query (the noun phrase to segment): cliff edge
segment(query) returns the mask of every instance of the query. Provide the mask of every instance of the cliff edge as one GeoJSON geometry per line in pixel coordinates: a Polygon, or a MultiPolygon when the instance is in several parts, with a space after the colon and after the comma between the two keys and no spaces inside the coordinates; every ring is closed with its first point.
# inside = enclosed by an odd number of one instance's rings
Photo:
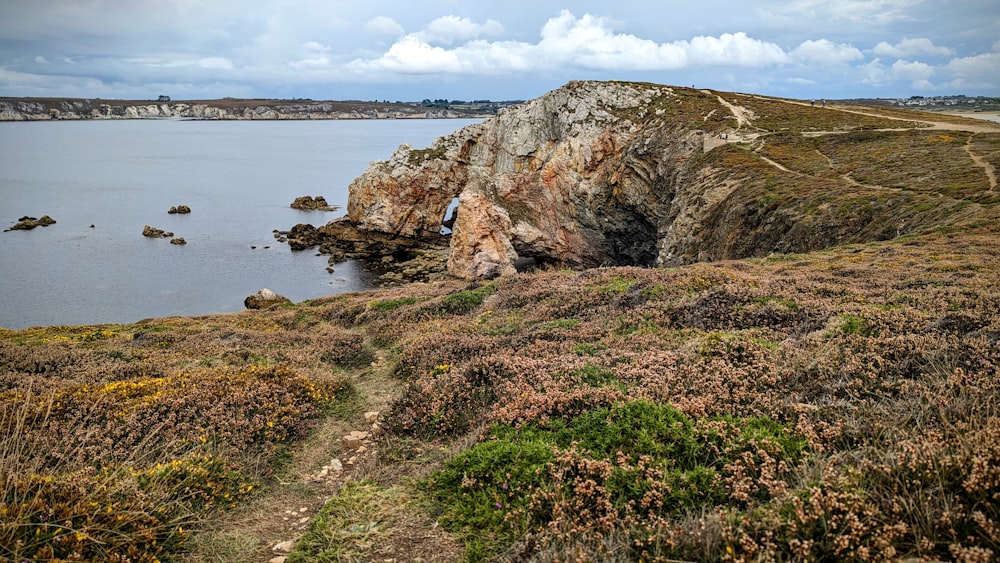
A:
{"type": "Polygon", "coordinates": [[[375,162],[351,184],[347,218],[358,230],[414,240],[437,240],[448,211],[457,203],[447,267],[453,275],[469,279],[506,274],[523,261],[581,267],[605,265],[659,266],[815,250],[845,243],[886,239],[993,216],[1000,194],[995,187],[995,167],[1000,164],[1000,127],[981,121],[899,110],[838,106],[823,107],[792,100],[643,83],[577,81],[442,138],[424,150],[402,145],[388,160],[375,162]]]}

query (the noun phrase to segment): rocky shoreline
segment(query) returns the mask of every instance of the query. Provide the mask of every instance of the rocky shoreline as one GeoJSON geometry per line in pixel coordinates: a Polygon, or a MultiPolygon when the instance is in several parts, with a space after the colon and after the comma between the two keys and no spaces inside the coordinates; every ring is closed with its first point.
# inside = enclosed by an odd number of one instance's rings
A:
{"type": "Polygon", "coordinates": [[[293,252],[316,248],[317,254],[328,258],[328,270],[332,271],[333,265],[348,260],[357,260],[379,275],[379,280],[384,286],[419,281],[433,281],[447,277],[447,266],[450,244],[450,235],[418,238],[362,229],[355,223],[345,217],[331,221],[319,228],[310,224],[300,223],[288,230],[273,232],[277,241],[287,243],[293,252]]]}
{"type": "Polygon", "coordinates": [[[438,108],[399,103],[276,100],[241,100],[233,99],[165,102],[109,100],[28,98],[22,99],[0,99],[0,121],[102,120],[141,119],[240,120],[328,120],[351,119],[431,119],[476,117],[468,113],[444,108],[438,108]]]}

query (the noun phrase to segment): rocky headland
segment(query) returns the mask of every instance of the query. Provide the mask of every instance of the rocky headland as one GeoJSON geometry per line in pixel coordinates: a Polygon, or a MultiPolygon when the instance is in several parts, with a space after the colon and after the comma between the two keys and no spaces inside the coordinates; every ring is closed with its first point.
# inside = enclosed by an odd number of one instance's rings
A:
{"type": "Polygon", "coordinates": [[[452,275],[471,280],[512,272],[521,264],[555,264],[579,269],[602,265],[663,266],[816,250],[846,243],[882,240],[984,218],[1000,197],[996,184],[998,126],[982,121],[882,108],[843,106],[815,107],[799,101],[642,83],[572,82],[562,88],[437,140],[430,148],[417,149],[403,144],[387,161],[376,161],[351,184],[347,218],[317,230],[300,229],[289,238],[302,247],[316,246],[334,256],[342,246],[357,252],[355,239],[388,240],[392,243],[367,249],[375,260],[400,253],[401,247],[442,244],[442,225],[453,218],[446,266],[452,275]],[[444,216],[457,201],[457,217],[444,216]],[[347,228],[355,228],[361,235],[344,235],[347,228]]]}

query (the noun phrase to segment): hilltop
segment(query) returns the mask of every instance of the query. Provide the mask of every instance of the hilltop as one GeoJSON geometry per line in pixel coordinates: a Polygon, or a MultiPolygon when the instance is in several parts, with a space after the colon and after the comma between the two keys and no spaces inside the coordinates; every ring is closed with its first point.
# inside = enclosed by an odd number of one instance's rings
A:
{"type": "Polygon", "coordinates": [[[351,229],[429,245],[412,250],[442,256],[453,276],[231,315],[152,319],[129,325],[36,328],[0,333],[0,478],[4,485],[0,522],[0,558],[175,559],[188,561],[455,560],[990,560],[1000,554],[1000,279],[1000,202],[996,198],[1000,130],[984,122],[889,108],[810,106],[808,102],[646,84],[575,83],[420,149],[403,147],[352,184],[351,229]],[[453,237],[436,240],[448,201],[460,200],[453,237]],[[517,261],[496,248],[536,260],[530,271],[511,271],[517,261]]]}

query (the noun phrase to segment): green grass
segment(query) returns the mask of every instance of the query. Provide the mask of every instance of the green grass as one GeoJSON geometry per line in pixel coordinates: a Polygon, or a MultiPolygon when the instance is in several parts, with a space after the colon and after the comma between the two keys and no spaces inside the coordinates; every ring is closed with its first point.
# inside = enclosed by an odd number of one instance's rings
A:
{"type": "Polygon", "coordinates": [[[370,481],[347,481],[338,494],[327,501],[317,515],[312,519],[304,536],[297,542],[287,559],[287,563],[357,561],[368,559],[373,544],[392,533],[392,524],[399,518],[401,505],[409,502],[409,496],[405,489],[400,485],[383,488],[370,481]]]}

